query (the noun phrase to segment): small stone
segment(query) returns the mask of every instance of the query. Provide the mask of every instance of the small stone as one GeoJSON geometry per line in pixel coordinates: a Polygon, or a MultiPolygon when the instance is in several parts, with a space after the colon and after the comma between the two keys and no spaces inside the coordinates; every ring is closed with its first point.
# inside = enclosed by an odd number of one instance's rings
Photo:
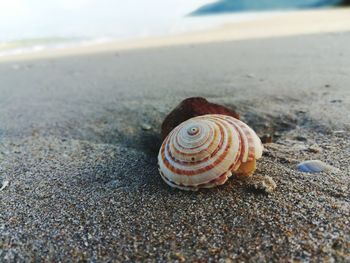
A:
{"type": "Polygon", "coordinates": [[[297,135],[299,136],[297,136],[293,138],[299,141],[307,141],[307,138],[303,136],[297,135]]]}
{"type": "Polygon", "coordinates": [[[143,123],[141,126],[142,129],[146,131],[153,129],[152,128],[152,126],[146,123],[143,123]]]}
{"type": "Polygon", "coordinates": [[[5,189],[9,184],[9,181],[8,180],[4,180],[1,185],[0,190],[1,191],[5,189]]]}
{"type": "Polygon", "coordinates": [[[177,252],[176,251],[175,256],[180,262],[184,262],[185,260],[185,258],[183,254],[179,252],[177,252]]]}
{"type": "Polygon", "coordinates": [[[107,184],[112,188],[117,188],[121,186],[122,184],[119,180],[115,179],[116,180],[112,180],[107,184]]]}
{"type": "Polygon", "coordinates": [[[247,182],[248,187],[250,187],[256,190],[262,191],[268,194],[272,193],[276,188],[277,186],[273,179],[269,176],[264,176],[254,175],[250,177],[247,182]]]}
{"type": "Polygon", "coordinates": [[[293,158],[285,157],[281,156],[280,158],[279,156],[281,163],[298,163],[298,160],[293,158]]]}
{"type": "Polygon", "coordinates": [[[274,132],[272,137],[277,139],[278,138],[279,138],[283,135],[281,133],[276,131],[277,132],[274,132]]]}
{"type": "Polygon", "coordinates": [[[344,130],[338,130],[333,132],[335,134],[343,134],[347,132],[344,130]]]}
{"type": "Polygon", "coordinates": [[[210,255],[216,255],[220,253],[221,249],[216,247],[212,248],[209,248],[208,250],[210,255]]]}
{"type": "Polygon", "coordinates": [[[221,114],[230,116],[239,119],[240,117],[238,113],[224,106],[217,104],[209,102],[204,98],[200,97],[192,97],[184,100],[174,109],[167,115],[162,124],[161,132],[163,141],[169,133],[177,126],[181,123],[191,118],[208,114],[221,114]]]}
{"type": "Polygon", "coordinates": [[[204,244],[207,242],[207,239],[204,235],[199,238],[199,243],[204,244]]]}
{"type": "Polygon", "coordinates": [[[342,248],[344,244],[345,243],[343,238],[337,238],[333,243],[332,248],[338,250],[342,248]]]}
{"type": "Polygon", "coordinates": [[[340,103],[343,101],[340,99],[335,99],[330,101],[332,103],[340,103]]]}
{"type": "Polygon", "coordinates": [[[261,142],[265,144],[266,143],[271,143],[273,142],[273,138],[272,135],[268,134],[265,134],[259,138],[261,139],[261,142]]]}
{"type": "Polygon", "coordinates": [[[9,217],[8,223],[12,226],[14,226],[18,224],[18,221],[16,217],[11,217],[10,219],[9,217]]]}
{"type": "Polygon", "coordinates": [[[314,144],[312,145],[307,149],[311,152],[316,153],[319,153],[323,150],[316,144],[314,144]]]}

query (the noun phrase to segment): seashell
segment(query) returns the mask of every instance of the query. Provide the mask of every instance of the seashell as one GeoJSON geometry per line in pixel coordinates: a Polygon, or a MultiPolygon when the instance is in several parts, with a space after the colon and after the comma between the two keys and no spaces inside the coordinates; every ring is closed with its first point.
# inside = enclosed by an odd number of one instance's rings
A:
{"type": "Polygon", "coordinates": [[[259,138],[253,130],[247,125],[241,121],[230,116],[215,114],[210,114],[192,118],[182,123],[173,129],[163,142],[158,156],[159,172],[166,183],[170,186],[185,190],[197,190],[200,188],[210,188],[215,186],[224,184],[233,173],[249,176],[256,170],[256,160],[262,156],[263,147],[259,138]]]}
{"type": "Polygon", "coordinates": [[[232,110],[220,105],[208,102],[205,98],[199,97],[192,97],[184,100],[171,112],[166,117],[162,124],[162,139],[164,140],[167,135],[177,126],[181,123],[191,118],[198,116],[209,114],[221,114],[231,116],[239,120],[239,114],[232,110]]]}
{"type": "Polygon", "coordinates": [[[337,169],[319,160],[310,160],[299,163],[297,166],[297,169],[302,172],[309,173],[318,173],[324,171],[329,171],[331,170],[336,171],[337,169]]]}

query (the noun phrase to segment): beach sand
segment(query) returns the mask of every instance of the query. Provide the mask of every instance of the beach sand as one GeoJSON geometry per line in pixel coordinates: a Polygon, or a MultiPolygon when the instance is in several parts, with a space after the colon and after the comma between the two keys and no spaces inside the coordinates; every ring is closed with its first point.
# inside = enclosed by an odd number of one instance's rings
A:
{"type": "Polygon", "coordinates": [[[217,261],[221,262],[244,261],[252,262],[315,261],[350,261],[349,193],[350,119],[350,33],[335,32],[319,34],[231,41],[202,44],[197,43],[132,50],[117,50],[81,55],[0,63],[0,181],[9,183],[0,193],[0,261],[107,261],[217,261]],[[236,178],[217,188],[195,192],[186,192],[172,189],[163,182],[158,174],[156,157],[160,144],[160,126],[163,119],[182,99],[192,96],[201,96],[237,110],[245,121],[261,135],[268,134],[273,135],[273,143],[266,144],[262,159],[258,163],[257,175],[269,176],[277,183],[277,189],[271,194],[253,190],[236,178]],[[340,170],[311,174],[297,172],[296,165],[302,160],[319,159],[340,170]],[[144,124],[151,125],[151,130],[143,130],[144,124]]]}

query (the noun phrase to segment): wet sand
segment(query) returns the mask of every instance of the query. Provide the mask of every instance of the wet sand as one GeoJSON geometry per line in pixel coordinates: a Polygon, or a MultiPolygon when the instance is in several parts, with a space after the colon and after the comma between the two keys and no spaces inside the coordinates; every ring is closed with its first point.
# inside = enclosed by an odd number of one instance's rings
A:
{"type": "Polygon", "coordinates": [[[0,180],[10,182],[0,193],[0,261],[131,261],[183,261],[208,260],[225,262],[238,261],[331,261],[344,262],[349,260],[350,238],[349,216],[350,96],[350,32],[204,44],[195,44],[139,50],[109,51],[104,53],[18,62],[0,63],[0,180]],[[258,164],[257,175],[270,176],[277,183],[277,189],[270,195],[249,188],[234,177],[222,187],[192,193],[172,189],[162,182],[157,170],[156,157],[160,142],[160,124],[167,113],[183,99],[191,96],[202,96],[213,102],[234,108],[261,135],[272,134],[274,142],[266,145],[263,157],[258,164]],[[337,168],[341,172],[324,172],[316,174],[307,174],[296,171],[297,162],[310,159],[319,159],[337,168]],[[143,130],[144,124],[151,125],[151,130],[143,130]]]}

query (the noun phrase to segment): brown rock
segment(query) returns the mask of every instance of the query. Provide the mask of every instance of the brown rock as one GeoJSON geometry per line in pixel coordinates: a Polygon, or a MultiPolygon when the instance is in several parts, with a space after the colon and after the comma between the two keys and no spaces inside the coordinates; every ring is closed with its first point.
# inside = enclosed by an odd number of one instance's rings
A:
{"type": "Polygon", "coordinates": [[[232,110],[220,105],[213,103],[208,102],[205,98],[199,97],[192,97],[184,100],[172,111],[166,117],[162,124],[162,139],[164,140],[171,130],[181,123],[193,117],[209,114],[221,114],[231,116],[235,118],[239,119],[239,114],[232,110]]]}
{"type": "Polygon", "coordinates": [[[273,136],[269,134],[265,134],[261,136],[260,137],[261,141],[263,144],[268,143],[272,143],[273,141],[273,136]]]}

